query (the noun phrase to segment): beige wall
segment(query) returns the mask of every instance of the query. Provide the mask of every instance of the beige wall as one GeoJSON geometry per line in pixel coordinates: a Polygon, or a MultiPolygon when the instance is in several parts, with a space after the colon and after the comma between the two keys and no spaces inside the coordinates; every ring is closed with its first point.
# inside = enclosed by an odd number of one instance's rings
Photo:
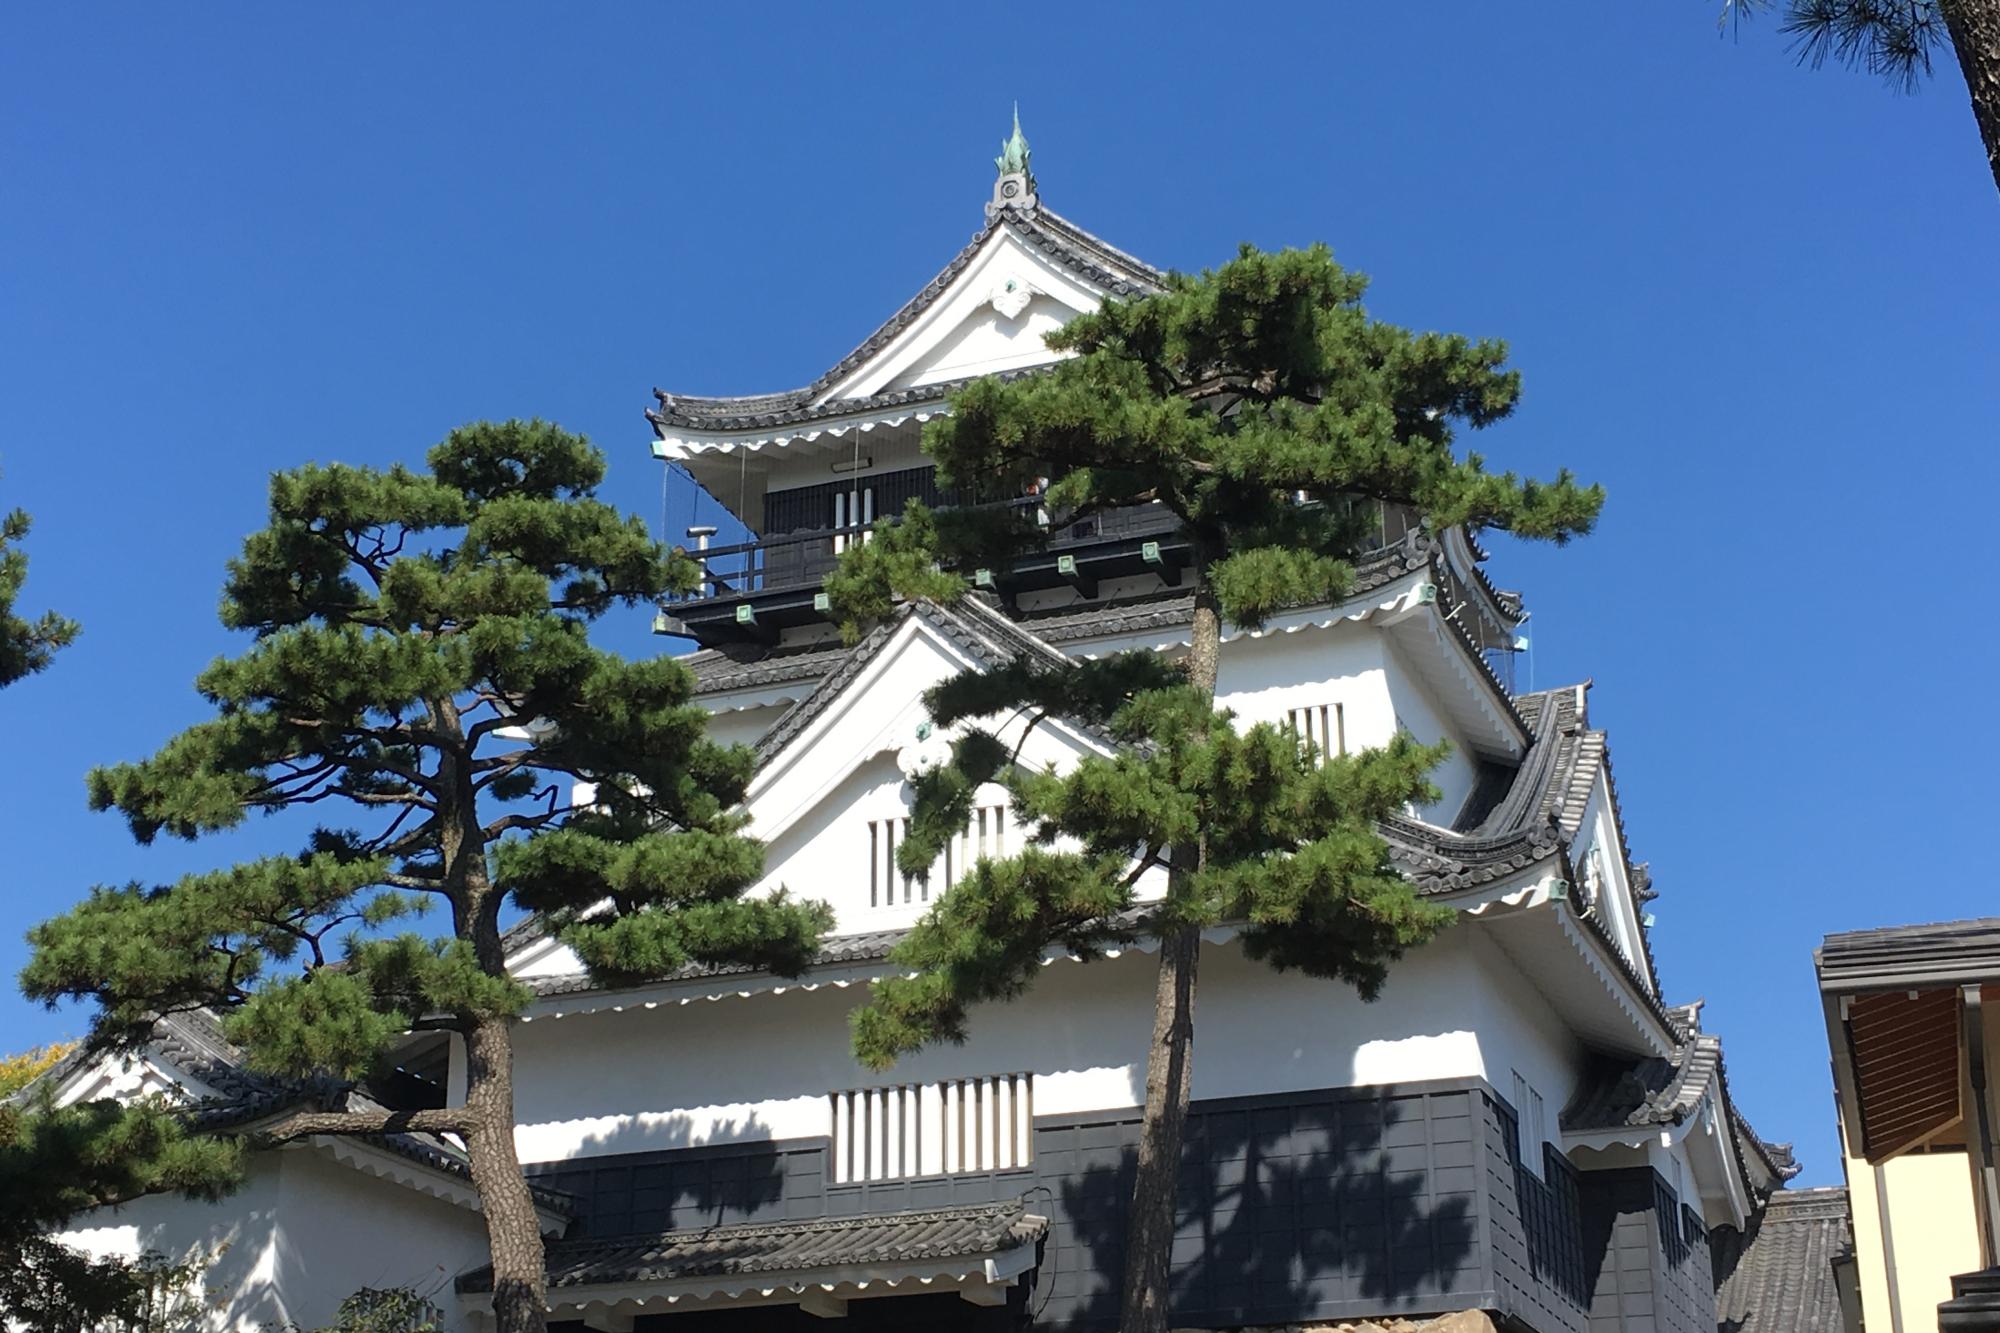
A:
{"type": "Polygon", "coordinates": [[[1846,1159],[1863,1318],[1868,1333],[1933,1333],[1937,1328],[1937,1306],[1951,1296],[1950,1277],[1981,1267],[1968,1159],[1965,1153],[1944,1151],[1900,1156],[1875,1169],[1855,1155],[1846,1159]],[[1885,1254],[1894,1256],[1898,1311],[1891,1311],[1885,1254]],[[1887,1245],[1878,1182],[1887,1197],[1887,1245]]]}

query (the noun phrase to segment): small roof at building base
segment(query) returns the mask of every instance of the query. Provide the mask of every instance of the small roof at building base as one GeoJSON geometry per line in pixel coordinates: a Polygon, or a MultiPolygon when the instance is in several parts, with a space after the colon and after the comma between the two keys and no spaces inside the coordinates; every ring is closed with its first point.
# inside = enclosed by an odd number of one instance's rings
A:
{"type": "MultiPolygon", "coordinates": [[[[847,1299],[951,1293],[977,1305],[1001,1305],[1014,1282],[1037,1263],[1037,1243],[1047,1232],[1048,1220],[1028,1212],[1024,1198],[1000,1202],[931,1210],[683,1229],[660,1234],[558,1242],[548,1247],[548,1301],[555,1318],[592,1317],[620,1322],[640,1315],[790,1303],[830,1317],[844,1313],[847,1299]]],[[[486,1266],[460,1276],[455,1287],[475,1314],[490,1298],[493,1272],[486,1266]]]]}

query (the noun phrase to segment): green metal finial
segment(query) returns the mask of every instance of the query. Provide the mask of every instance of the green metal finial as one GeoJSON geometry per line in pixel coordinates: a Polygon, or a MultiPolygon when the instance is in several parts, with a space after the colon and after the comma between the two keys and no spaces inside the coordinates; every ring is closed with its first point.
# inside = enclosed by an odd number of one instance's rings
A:
{"type": "Polygon", "coordinates": [[[1014,106],[1012,136],[1003,142],[1000,156],[994,160],[998,173],[1003,176],[1010,174],[1030,175],[1030,149],[1021,129],[1018,111],[1018,101],[1014,106]]]}

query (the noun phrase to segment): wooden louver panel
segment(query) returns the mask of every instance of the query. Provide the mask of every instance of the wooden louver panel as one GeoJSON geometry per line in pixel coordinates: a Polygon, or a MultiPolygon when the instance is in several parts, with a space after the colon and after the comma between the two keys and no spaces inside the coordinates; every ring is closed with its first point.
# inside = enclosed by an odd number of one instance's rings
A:
{"type": "Polygon", "coordinates": [[[1867,1160],[1876,1164],[1931,1139],[1961,1119],[1959,997],[1953,988],[1863,995],[1854,999],[1849,1010],[1848,1029],[1867,1160]]]}

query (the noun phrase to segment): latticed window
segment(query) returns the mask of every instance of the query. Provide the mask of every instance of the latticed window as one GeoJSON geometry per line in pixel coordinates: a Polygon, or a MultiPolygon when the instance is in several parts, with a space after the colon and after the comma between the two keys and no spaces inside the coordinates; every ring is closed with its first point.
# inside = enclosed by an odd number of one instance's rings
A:
{"type": "Polygon", "coordinates": [[[1302,745],[1309,745],[1318,759],[1331,755],[1345,755],[1347,751],[1343,705],[1338,702],[1294,708],[1287,713],[1287,727],[1301,739],[1302,745]]]}
{"type": "Polygon", "coordinates": [[[1030,1165],[1033,1155],[1033,1074],[1018,1073],[839,1091],[830,1095],[832,1121],[830,1167],[833,1184],[893,1179],[901,1177],[1014,1169],[1030,1165]]]}
{"type": "Polygon", "coordinates": [[[1542,1097],[1519,1071],[1511,1071],[1516,1115],[1515,1130],[1518,1140],[1516,1148],[1517,1159],[1539,1177],[1543,1170],[1543,1146],[1547,1138],[1546,1107],[1542,1097]]]}
{"type": "Polygon", "coordinates": [[[948,887],[981,858],[999,859],[1006,855],[1007,831],[1007,807],[997,804],[975,808],[965,830],[957,838],[946,843],[944,875],[948,887]]]}
{"type": "Polygon", "coordinates": [[[868,821],[870,866],[869,903],[871,907],[887,906],[916,900],[929,901],[929,886],[901,873],[897,865],[897,848],[908,835],[909,820],[906,816],[868,821]]]}
{"type": "Polygon", "coordinates": [[[962,834],[945,842],[940,881],[935,870],[930,883],[902,874],[897,864],[897,850],[908,837],[910,820],[906,815],[868,820],[869,906],[880,907],[931,901],[933,890],[951,887],[978,859],[1006,856],[1008,812],[1004,803],[975,807],[962,834]]]}

